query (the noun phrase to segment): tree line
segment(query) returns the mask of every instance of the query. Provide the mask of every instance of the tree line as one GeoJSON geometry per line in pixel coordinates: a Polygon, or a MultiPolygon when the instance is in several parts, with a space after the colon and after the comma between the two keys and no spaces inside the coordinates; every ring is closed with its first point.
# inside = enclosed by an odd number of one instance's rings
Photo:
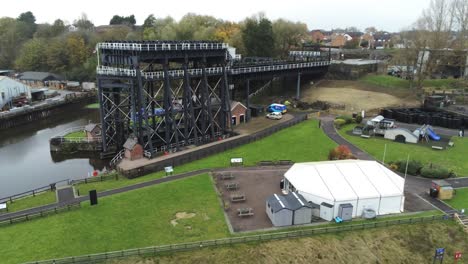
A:
{"type": "Polygon", "coordinates": [[[191,13],[187,14],[177,21],[171,17],[158,18],[151,14],[146,18],[141,26],[137,26],[134,15],[126,16],[113,16],[107,26],[95,26],[91,20],[84,14],[69,24],[59,19],[55,20],[53,24],[37,24],[33,13],[28,11],[15,18],[6,17],[0,18],[0,69],[14,69],[20,71],[46,71],[62,74],[70,80],[87,81],[94,80],[97,61],[95,54],[95,47],[98,42],[116,40],[210,40],[224,42],[236,48],[237,52],[247,56],[276,57],[280,58],[287,56],[287,51],[293,47],[298,47],[305,41],[309,41],[307,24],[281,19],[271,21],[262,13],[249,17],[239,23],[218,19],[211,16],[196,15],[191,13]]]}

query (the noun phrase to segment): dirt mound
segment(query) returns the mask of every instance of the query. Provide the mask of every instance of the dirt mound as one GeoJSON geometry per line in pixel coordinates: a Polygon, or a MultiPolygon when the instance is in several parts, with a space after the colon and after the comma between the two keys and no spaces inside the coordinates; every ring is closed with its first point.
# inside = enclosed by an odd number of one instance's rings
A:
{"type": "Polygon", "coordinates": [[[175,226],[179,223],[177,221],[181,219],[189,219],[195,217],[196,215],[195,213],[179,212],[177,212],[174,219],[171,220],[171,224],[174,226],[175,226]]]}
{"type": "Polygon", "coordinates": [[[332,105],[339,105],[344,106],[343,110],[350,111],[370,110],[379,108],[390,107],[415,107],[420,105],[419,101],[412,99],[404,99],[384,93],[379,92],[367,91],[351,88],[335,88],[321,87],[319,88],[314,88],[308,89],[304,92],[303,101],[311,102],[318,101],[324,101],[329,103],[332,105]]]}

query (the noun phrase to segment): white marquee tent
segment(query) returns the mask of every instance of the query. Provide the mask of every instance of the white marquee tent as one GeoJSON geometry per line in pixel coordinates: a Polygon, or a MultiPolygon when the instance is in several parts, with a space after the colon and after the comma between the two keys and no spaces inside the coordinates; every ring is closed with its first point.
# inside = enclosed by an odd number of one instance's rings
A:
{"type": "Polygon", "coordinates": [[[395,213],[399,213],[403,211],[404,201],[404,179],[395,173],[375,161],[353,160],[339,160],[337,161],[327,161],[321,162],[299,163],[294,164],[285,174],[285,188],[299,193],[308,201],[318,204],[326,203],[333,206],[333,214],[328,216],[326,220],[330,220],[339,215],[339,209],[341,204],[351,204],[353,207],[352,217],[361,217],[364,209],[372,209],[379,215],[395,213]]]}

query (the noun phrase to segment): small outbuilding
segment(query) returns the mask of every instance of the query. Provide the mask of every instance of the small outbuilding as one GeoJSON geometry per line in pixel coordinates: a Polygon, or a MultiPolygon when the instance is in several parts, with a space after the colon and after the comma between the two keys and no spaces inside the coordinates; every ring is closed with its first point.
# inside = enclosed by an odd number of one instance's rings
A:
{"type": "Polygon", "coordinates": [[[144,152],[143,147],[139,144],[137,139],[133,137],[129,137],[124,144],[125,156],[124,154],[125,158],[126,158],[130,160],[135,160],[143,158],[143,154],[144,152]]]}
{"type": "Polygon", "coordinates": [[[88,140],[94,141],[98,140],[101,136],[102,130],[100,125],[96,124],[89,124],[85,126],[85,130],[86,136],[88,140]]]}
{"type": "Polygon", "coordinates": [[[292,225],[293,219],[293,209],[289,208],[289,204],[287,203],[285,197],[274,194],[267,199],[266,204],[266,212],[274,226],[288,226],[292,225]]]}
{"type": "Polygon", "coordinates": [[[243,123],[245,123],[247,120],[246,113],[247,115],[247,107],[241,103],[237,101],[231,101],[231,125],[235,126],[236,125],[243,123]]]}
{"type": "Polygon", "coordinates": [[[299,194],[291,192],[286,195],[279,195],[275,194],[269,197],[266,202],[266,212],[272,222],[273,226],[287,226],[304,224],[311,223],[312,217],[312,208],[310,204],[299,194]]]}

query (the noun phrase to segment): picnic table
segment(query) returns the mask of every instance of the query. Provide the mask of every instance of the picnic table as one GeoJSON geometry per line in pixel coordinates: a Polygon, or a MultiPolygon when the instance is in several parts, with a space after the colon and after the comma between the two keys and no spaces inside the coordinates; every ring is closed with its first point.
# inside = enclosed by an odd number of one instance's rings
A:
{"type": "Polygon", "coordinates": [[[238,215],[239,217],[250,216],[254,215],[253,210],[252,208],[239,208],[238,211],[238,215]]]}
{"type": "Polygon", "coordinates": [[[233,179],[236,177],[231,173],[233,172],[228,172],[230,173],[221,173],[220,176],[222,180],[228,180],[233,179]]]}
{"type": "Polygon", "coordinates": [[[239,194],[235,194],[231,195],[231,202],[242,202],[246,200],[246,198],[245,194],[243,194],[237,193],[239,194]]]}
{"type": "Polygon", "coordinates": [[[226,189],[232,191],[230,190],[235,190],[239,189],[239,184],[236,182],[232,182],[225,184],[225,187],[226,189]]]}

